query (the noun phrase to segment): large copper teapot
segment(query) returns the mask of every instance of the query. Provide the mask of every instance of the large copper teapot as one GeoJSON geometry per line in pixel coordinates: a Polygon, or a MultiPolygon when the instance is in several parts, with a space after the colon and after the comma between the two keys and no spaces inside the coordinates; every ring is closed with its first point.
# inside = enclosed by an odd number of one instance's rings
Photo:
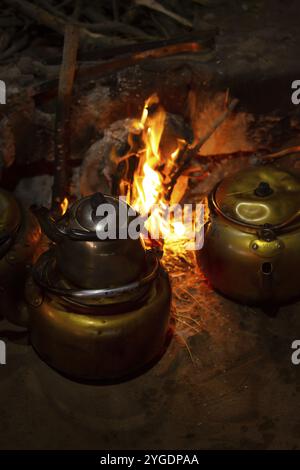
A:
{"type": "Polygon", "coordinates": [[[197,254],[198,262],[202,270],[215,288],[225,295],[243,303],[273,305],[288,302],[300,296],[300,283],[298,273],[300,262],[300,181],[296,176],[270,165],[265,165],[241,171],[226,178],[217,185],[208,198],[209,212],[209,220],[205,227],[204,247],[197,254]]]}
{"type": "MultiPolygon", "coordinates": [[[[75,202],[63,217],[56,218],[47,209],[37,212],[43,229],[50,239],[55,242],[37,261],[25,288],[25,295],[28,312],[31,343],[45,361],[53,367],[67,375],[78,379],[97,380],[113,380],[123,378],[138,372],[161,356],[166,346],[170,329],[170,313],[171,289],[168,276],[160,263],[159,256],[155,250],[145,250],[139,232],[137,238],[130,238],[123,230],[123,235],[112,239],[103,237],[106,225],[104,216],[97,211],[109,204],[118,211],[129,208],[125,202],[119,201],[127,207],[120,206],[118,198],[98,193],[75,202]]],[[[137,221],[134,214],[128,210],[125,220],[118,218],[117,225],[124,222],[129,229],[129,222],[137,221]]],[[[120,234],[119,227],[116,227],[116,233],[120,234]]]]}

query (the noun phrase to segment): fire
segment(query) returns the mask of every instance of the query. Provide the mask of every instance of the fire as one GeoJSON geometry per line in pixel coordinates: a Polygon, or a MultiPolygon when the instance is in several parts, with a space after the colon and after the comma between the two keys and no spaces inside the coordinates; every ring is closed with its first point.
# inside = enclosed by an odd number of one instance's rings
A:
{"type": "MultiPolygon", "coordinates": [[[[158,96],[154,93],[146,102],[140,119],[134,122],[131,135],[139,136],[139,146],[136,152],[137,164],[133,177],[134,182],[122,185],[123,189],[127,187],[126,195],[128,203],[143,216],[150,215],[145,225],[150,235],[150,243],[152,238],[159,238],[163,240],[164,251],[180,254],[184,251],[184,246],[188,239],[188,234],[181,215],[172,214],[167,220],[166,215],[169,205],[179,204],[187,188],[188,177],[184,176],[179,176],[171,195],[168,192],[168,184],[177,167],[177,158],[182,147],[187,143],[183,140],[178,139],[177,148],[168,155],[163,155],[160,148],[161,141],[166,121],[166,112],[160,104],[158,96]]],[[[132,148],[128,154],[133,153],[132,148]]]]}
{"type": "Polygon", "coordinates": [[[67,198],[65,197],[63,201],[61,202],[60,206],[62,215],[64,215],[66,212],[68,208],[69,203],[67,198]]]}

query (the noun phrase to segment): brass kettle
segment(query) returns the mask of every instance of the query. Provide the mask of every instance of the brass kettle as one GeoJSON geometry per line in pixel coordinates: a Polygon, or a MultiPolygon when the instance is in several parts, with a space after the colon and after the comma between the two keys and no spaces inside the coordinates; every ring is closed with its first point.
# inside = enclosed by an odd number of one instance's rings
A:
{"type": "Polygon", "coordinates": [[[15,324],[23,324],[23,315],[21,305],[25,280],[31,265],[34,260],[35,252],[41,236],[41,231],[38,222],[30,210],[25,209],[15,197],[10,193],[0,188],[0,310],[2,314],[15,324]]]}
{"type": "Polygon", "coordinates": [[[36,211],[41,224],[48,237],[56,243],[39,257],[25,286],[25,295],[28,313],[31,343],[45,361],[54,368],[71,377],[81,380],[118,380],[139,372],[159,358],[164,351],[168,341],[171,323],[170,318],[171,289],[168,276],[161,265],[157,251],[145,250],[138,232],[138,238],[130,238],[126,232],[130,222],[138,222],[134,213],[125,202],[111,196],[96,193],[75,202],[62,217],[56,218],[46,209],[36,211]],[[108,203],[119,216],[119,211],[124,211],[124,216],[116,220],[117,237],[105,239],[106,219],[97,209],[105,209],[108,203]],[[124,229],[121,237],[119,228],[124,229]]]}
{"type": "Polygon", "coordinates": [[[208,197],[209,219],[205,226],[204,247],[197,252],[198,264],[214,288],[229,297],[240,302],[249,304],[274,305],[288,302],[300,297],[300,282],[296,273],[300,265],[300,180],[294,175],[270,165],[265,165],[241,171],[226,178],[217,185],[208,197]]]}

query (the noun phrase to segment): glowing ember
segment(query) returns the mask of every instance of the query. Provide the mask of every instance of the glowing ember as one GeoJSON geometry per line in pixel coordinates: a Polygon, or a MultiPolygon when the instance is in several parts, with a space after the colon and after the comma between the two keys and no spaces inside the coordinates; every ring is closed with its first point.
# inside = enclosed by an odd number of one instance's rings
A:
{"type": "MultiPolygon", "coordinates": [[[[140,120],[134,122],[131,136],[129,140],[132,146],[132,135],[138,135],[140,139],[139,149],[134,152],[131,147],[128,155],[135,153],[138,160],[137,166],[133,178],[133,184],[123,181],[121,187],[127,189],[126,193],[128,203],[142,215],[151,214],[145,225],[150,234],[150,238],[163,238],[164,251],[180,254],[184,253],[186,244],[190,239],[190,233],[183,221],[183,214],[179,211],[169,214],[169,218],[165,218],[169,207],[179,203],[186,192],[188,181],[187,176],[180,176],[177,180],[171,196],[168,192],[168,185],[174,172],[177,168],[177,158],[181,148],[186,144],[184,140],[178,139],[176,150],[168,155],[162,155],[160,144],[166,121],[166,112],[159,103],[159,97],[155,93],[146,102],[140,120]]],[[[151,240],[145,240],[147,244],[151,244],[151,240]]]]}

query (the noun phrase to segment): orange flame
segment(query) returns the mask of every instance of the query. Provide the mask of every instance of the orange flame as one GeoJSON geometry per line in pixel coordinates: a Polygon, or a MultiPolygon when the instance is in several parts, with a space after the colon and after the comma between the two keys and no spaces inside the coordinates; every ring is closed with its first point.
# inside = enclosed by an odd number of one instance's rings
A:
{"type": "Polygon", "coordinates": [[[65,214],[68,208],[69,203],[67,198],[65,197],[63,201],[61,202],[60,206],[62,214],[63,215],[65,214]]]}
{"type": "MultiPolygon", "coordinates": [[[[170,181],[170,177],[176,166],[176,159],[180,150],[185,141],[178,139],[178,148],[168,155],[163,155],[160,149],[160,145],[166,121],[166,112],[160,104],[158,96],[154,94],[147,99],[140,120],[134,121],[133,126],[132,133],[141,135],[142,144],[140,149],[137,153],[138,161],[138,165],[134,174],[133,185],[127,192],[127,201],[142,215],[151,214],[146,223],[146,228],[150,234],[150,238],[154,234],[154,238],[163,237],[164,251],[169,251],[178,254],[184,251],[184,245],[187,241],[186,232],[186,228],[182,221],[181,216],[179,219],[174,215],[170,224],[164,216],[168,203],[166,199],[167,194],[166,183],[170,181]]],[[[184,176],[180,176],[177,181],[173,191],[170,203],[175,204],[179,203],[187,188],[188,177],[184,176]]]]}

